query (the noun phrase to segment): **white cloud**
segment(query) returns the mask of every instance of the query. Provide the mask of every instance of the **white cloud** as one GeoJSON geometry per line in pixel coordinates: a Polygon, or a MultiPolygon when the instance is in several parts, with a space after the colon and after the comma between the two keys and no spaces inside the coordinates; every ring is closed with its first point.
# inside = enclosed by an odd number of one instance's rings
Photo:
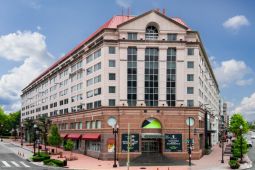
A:
{"type": "Polygon", "coordinates": [[[216,75],[217,79],[222,87],[225,87],[231,84],[235,84],[239,86],[243,86],[251,84],[253,81],[253,79],[251,78],[246,78],[249,76],[252,74],[253,74],[251,68],[250,68],[246,65],[244,61],[238,61],[234,59],[230,59],[232,60],[229,60],[221,62],[221,64],[214,68],[214,71],[216,75]]]}
{"type": "Polygon", "coordinates": [[[131,1],[129,0],[116,0],[117,5],[121,7],[121,8],[125,8],[126,9],[130,7],[131,5],[131,1]]]}
{"type": "Polygon", "coordinates": [[[18,61],[22,62],[22,64],[11,69],[5,74],[0,77],[0,99],[1,103],[4,103],[4,108],[8,111],[15,111],[20,108],[20,98],[21,90],[44,70],[47,68],[52,61],[53,57],[47,50],[45,40],[45,36],[37,32],[32,32],[28,31],[24,32],[17,31],[16,33],[12,33],[0,37],[0,57],[10,60],[14,61],[18,61]]]}
{"type": "Polygon", "coordinates": [[[255,91],[253,94],[250,94],[252,95],[248,97],[244,97],[241,102],[240,105],[235,108],[234,112],[237,113],[241,113],[245,115],[255,114],[255,91]]]}
{"type": "Polygon", "coordinates": [[[246,26],[250,25],[250,23],[247,18],[243,15],[238,15],[233,17],[232,17],[227,20],[223,23],[223,25],[226,29],[230,29],[236,31],[238,31],[242,26],[246,26]]]}

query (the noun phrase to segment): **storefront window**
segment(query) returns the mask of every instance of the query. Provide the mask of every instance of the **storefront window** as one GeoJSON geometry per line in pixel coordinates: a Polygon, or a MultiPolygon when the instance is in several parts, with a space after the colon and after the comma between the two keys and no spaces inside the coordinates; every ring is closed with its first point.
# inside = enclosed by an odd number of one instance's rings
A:
{"type": "Polygon", "coordinates": [[[93,151],[100,151],[100,142],[98,141],[88,141],[88,150],[93,151]]]}

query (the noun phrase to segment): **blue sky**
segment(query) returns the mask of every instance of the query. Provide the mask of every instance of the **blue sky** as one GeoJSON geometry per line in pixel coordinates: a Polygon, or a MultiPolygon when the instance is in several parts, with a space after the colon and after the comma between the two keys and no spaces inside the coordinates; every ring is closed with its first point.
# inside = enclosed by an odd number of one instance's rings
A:
{"type": "Polygon", "coordinates": [[[19,100],[20,90],[56,59],[66,53],[96,30],[97,28],[114,15],[121,14],[122,8],[130,7],[131,11],[131,15],[138,15],[149,10],[157,8],[161,9],[165,8],[168,16],[176,16],[182,18],[192,29],[200,32],[202,38],[208,54],[212,61],[217,78],[218,77],[221,90],[221,94],[225,100],[229,102],[230,112],[239,111],[248,117],[252,117],[255,112],[255,69],[254,65],[255,61],[255,53],[253,41],[255,37],[255,13],[253,8],[255,5],[255,1],[251,0],[216,0],[212,1],[206,0],[104,0],[95,0],[91,1],[85,0],[19,0],[1,0],[0,13],[0,105],[3,105],[6,111],[12,111],[18,109],[20,106],[19,100]]]}

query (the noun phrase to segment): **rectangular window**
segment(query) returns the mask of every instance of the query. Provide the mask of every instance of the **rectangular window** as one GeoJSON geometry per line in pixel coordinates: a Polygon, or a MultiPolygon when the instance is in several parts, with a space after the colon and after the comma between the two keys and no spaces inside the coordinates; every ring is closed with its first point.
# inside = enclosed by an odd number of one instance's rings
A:
{"type": "Polygon", "coordinates": [[[158,48],[146,48],[145,51],[145,83],[145,92],[144,97],[146,106],[158,106],[158,76],[159,72],[158,68],[159,64],[158,60],[159,58],[159,52],[158,48]]]}
{"type": "Polygon", "coordinates": [[[131,32],[129,32],[128,35],[128,40],[137,40],[137,33],[131,32]]]}
{"type": "Polygon", "coordinates": [[[99,57],[101,56],[101,49],[97,50],[94,54],[94,60],[99,57]]]}
{"type": "Polygon", "coordinates": [[[109,67],[115,67],[116,65],[115,60],[109,60],[109,67]]]}
{"type": "Polygon", "coordinates": [[[194,81],[194,74],[187,74],[187,81],[194,81]]]}
{"type": "Polygon", "coordinates": [[[92,78],[88,80],[87,81],[87,86],[89,86],[93,84],[93,78],[92,78]]]}
{"type": "Polygon", "coordinates": [[[93,103],[87,103],[87,109],[93,109],[93,103]]]}
{"type": "Polygon", "coordinates": [[[96,71],[101,69],[101,62],[100,62],[95,65],[94,66],[94,72],[96,72],[96,71]]]}
{"type": "Polygon", "coordinates": [[[116,52],[115,47],[109,47],[109,54],[115,54],[116,52]]]}
{"type": "Polygon", "coordinates": [[[101,101],[95,101],[94,104],[94,108],[102,107],[101,106],[101,101]]]}
{"type": "Polygon", "coordinates": [[[187,68],[194,68],[194,62],[192,61],[188,61],[187,64],[187,68]]]}
{"type": "Polygon", "coordinates": [[[128,47],[127,52],[127,66],[128,64],[127,73],[127,81],[128,79],[127,85],[128,95],[127,93],[128,106],[136,106],[137,100],[137,48],[133,47],[128,47]]]}
{"type": "Polygon", "coordinates": [[[194,88],[192,87],[187,87],[187,94],[194,94],[194,88]]]}
{"type": "Polygon", "coordinates": [[[114,86],[109,86],[109,93],[115,93],[116,91],[116,87],[114,86]]]}
{"type": "Polygon", "coordinates": [[[109,106],[115,106],[115,99],[109,99],[109,106]]]}
{"type": "Polygon", "coordinates": [[[93,66],[89,67],[86,71],[87,76],[88,75],[92,73],[93,73],[93,66]]]}
{"type": "Polygon", "coordinates": [[[89,62],[93,61],[93,54],[89,55],[86,59],[86,63],[91,63],[89,62]]]}
{"type": "Polygon", "coordinates": [[[171,33],[167,34],[167,40],[170,41],[176,41],[177,39],[177,34],[175,33],[171,33]]]}
{"type": "Polygon", "coordinates": [[[87,92],[87,98],[93,97],[93,90],[91,90],[87,92]]]}
{"type": "Polygon", "coordinates": [[[98,88],[94,90],[94,96],[100,95],[101,93],[101,88],[98,88]]]}
{"type": "Polygon", "coordinates": [[[187,106],[189,107],[193,107],[194,105],[194,100],[187,100],[187,106]]]}
{"type": "Polygon", "coordinates": [[[116,80],[116,76],[115,73],[109,73],[109,80],[116,80]]]}
{"type": "Polygon", "coordinates": [[[96,121],[92,121],[92,129],[95,129],[96,127],[96,121]]]}
{"type": "Polygon", "coordinates": [[[97,82],[101,82],[101,75],[100,75],[94,78],[94,84],[99,83],[97,82]]]}
{"type": "Polygon", "coordinates": [[[188,48],[187,54],[190,56],[190,55],[194,55],[194,48],[188,48]]]}
{"type": "Polygon", "coordinates": [[[101,121],[100,120],[96,120],[96,127],[97,129],[101,129],[101,121]]]}
{"type": "Polygon", "coordinates": [[[86,129],[90,129],[91,127],[91,122],[90,121],[86,121],[86,129]]]}

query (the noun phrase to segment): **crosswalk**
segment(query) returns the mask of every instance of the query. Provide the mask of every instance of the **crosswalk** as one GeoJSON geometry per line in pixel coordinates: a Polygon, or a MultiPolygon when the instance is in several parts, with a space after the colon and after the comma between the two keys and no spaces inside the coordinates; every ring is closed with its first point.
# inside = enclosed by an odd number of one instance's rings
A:
{"type": "Polygon", "coordinates": [[[0,161],[0,170],[2,166],[3,167],[8,168],[14,167],[19,168],[23,167],[24,169],[24,167],[28,168],[31,167],[24,162],[22,161],[0,161]]]}

